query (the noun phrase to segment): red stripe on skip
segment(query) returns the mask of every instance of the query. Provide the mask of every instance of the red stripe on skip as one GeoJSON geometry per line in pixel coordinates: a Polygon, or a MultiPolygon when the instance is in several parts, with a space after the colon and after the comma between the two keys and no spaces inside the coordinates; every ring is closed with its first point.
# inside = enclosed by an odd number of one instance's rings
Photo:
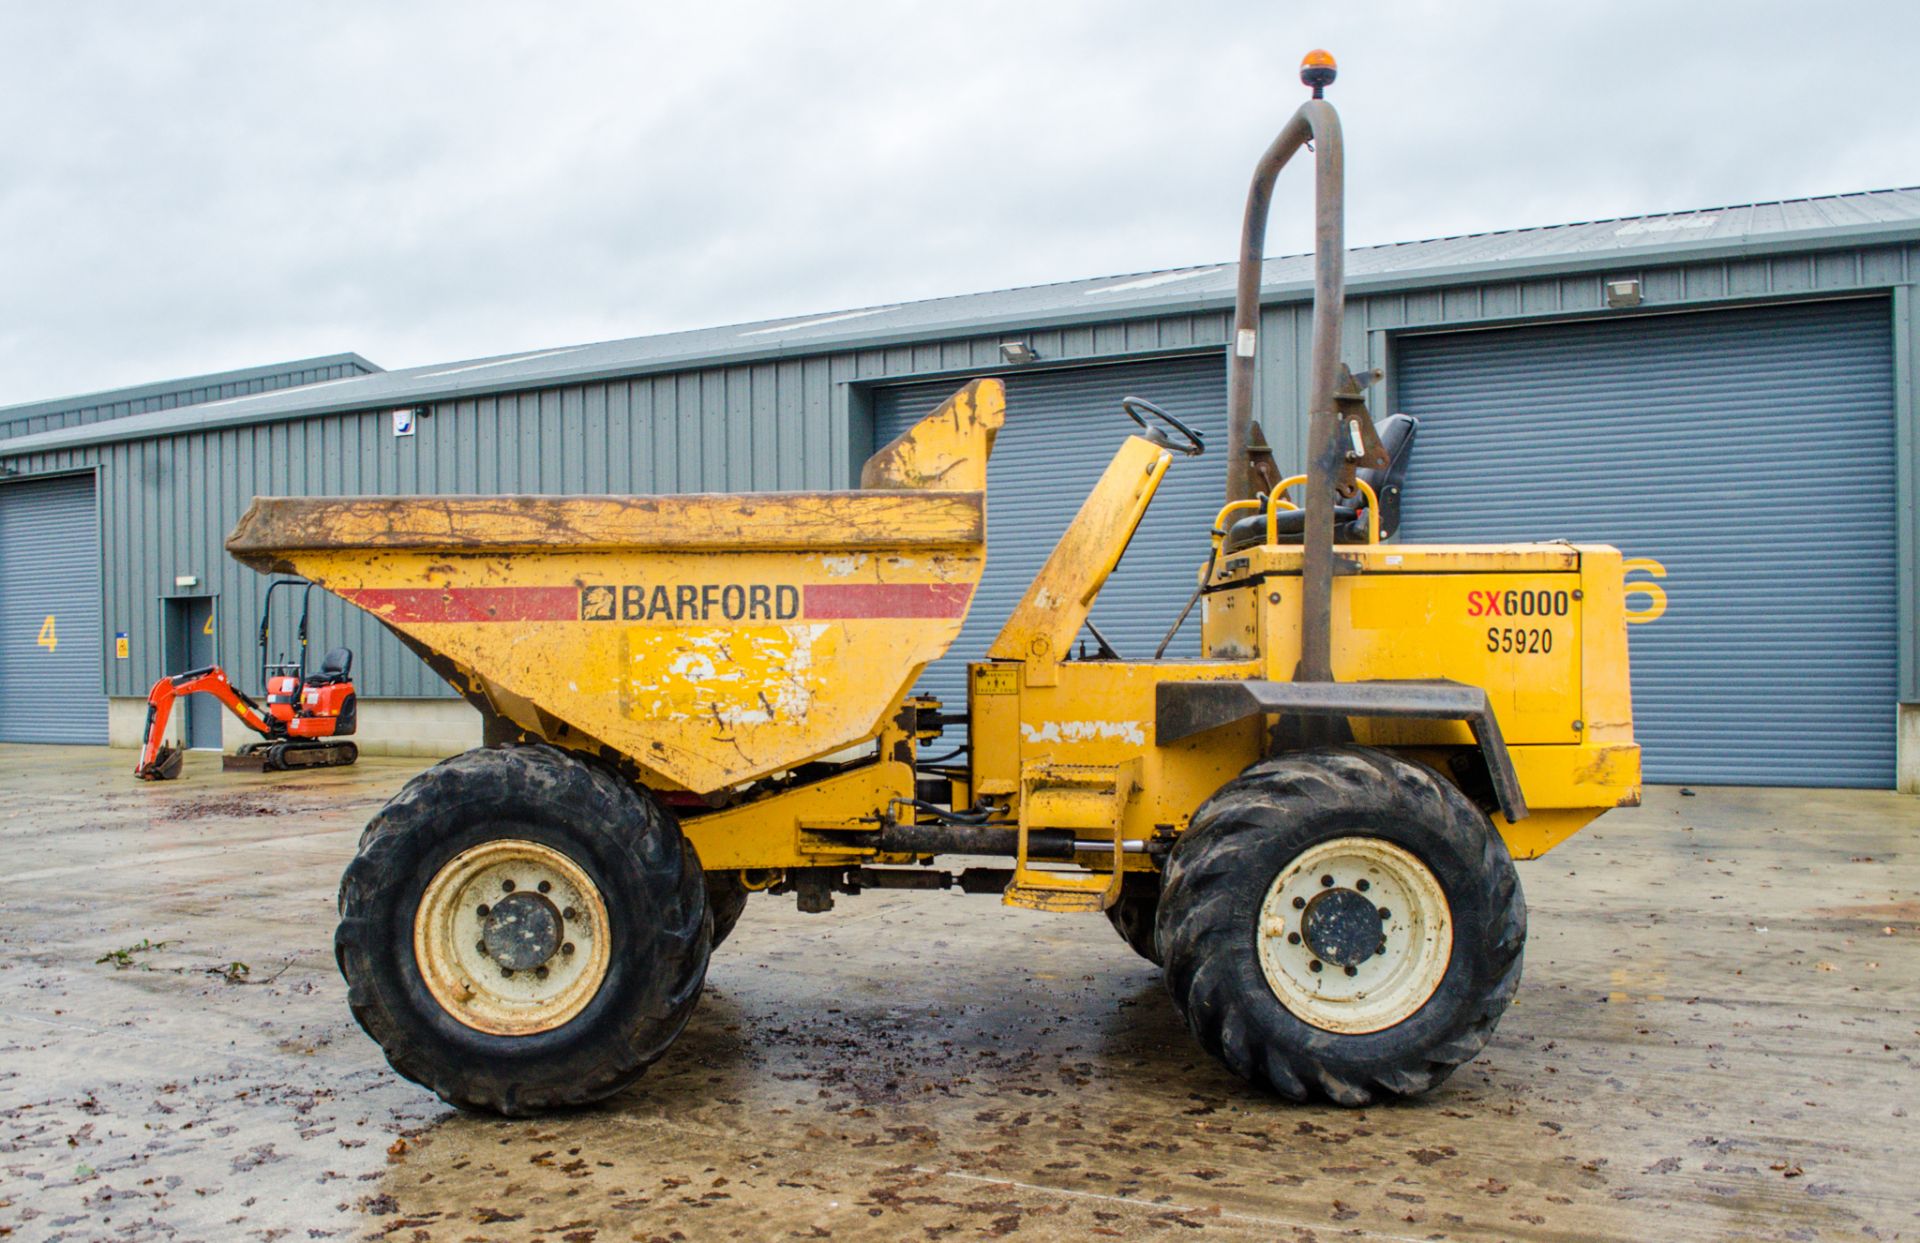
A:
{"type": "Polygon", "coordinates": [[[965,583],[913,583],[909,584],[811,584],[803,586],[802,616],[810,620],[896,618],[954,618],[964,615],[974,588],[965,583]]]}
{"type": "Polygon", "coordinates": [[[385,619],[405,623],[454,623],[571,620],[579,618],[579,590],[573,587],[500,587],[492,588],[349,589],[340,593],[349,601],[385,619]]]}

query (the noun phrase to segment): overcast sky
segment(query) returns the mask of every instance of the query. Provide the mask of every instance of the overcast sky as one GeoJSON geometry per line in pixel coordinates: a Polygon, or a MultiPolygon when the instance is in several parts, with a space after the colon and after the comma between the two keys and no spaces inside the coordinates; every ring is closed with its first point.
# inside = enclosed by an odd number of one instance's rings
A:
{"type": "MultiPolygon", "coordinates": [[[[1230,259],[1250,164],[1301,98],[1294,66],[1310,46],[1334,50],[1349,153],[1349,242],[1359,244],[1920,183],[1920,3],[1618,3],[1614,2],[1248,3],[535,3],[0,3],[0,404],[346,350],[393,368],[658,332],[1230,259]]],[[[1307,249],[1308,178],[1290,169],[1270,236],[1270,254],[1307,249]]]]}

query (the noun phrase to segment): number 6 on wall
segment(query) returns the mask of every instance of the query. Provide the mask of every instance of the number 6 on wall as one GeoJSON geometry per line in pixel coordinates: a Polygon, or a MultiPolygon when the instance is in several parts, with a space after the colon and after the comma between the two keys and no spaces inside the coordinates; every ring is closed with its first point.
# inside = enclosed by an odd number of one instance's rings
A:
{"type": "MultiPolygon", "coordinates": [[[[1634,596],[1646,596],[1646,606],[1638,609],[1629,608],[1625,619],[1631,624],[1652,622],[1663,616],[1667,606],[1667,598],[1664,588],[1657,583],[1628,581],[1625,585],[1625,595],[1630,602],[1634,596]]],[[[1652,558],[1628,559],[1623,564],[1624,575],[1640,572],[1657,579],[1664,579],[1666,571],[1662,564],[1652,558]]]]}
{"type": "Polygon", "coordinates": [[[48,615],[38,633],[37,644],[53,653],[57,647],[56,616],[48,615]]]}

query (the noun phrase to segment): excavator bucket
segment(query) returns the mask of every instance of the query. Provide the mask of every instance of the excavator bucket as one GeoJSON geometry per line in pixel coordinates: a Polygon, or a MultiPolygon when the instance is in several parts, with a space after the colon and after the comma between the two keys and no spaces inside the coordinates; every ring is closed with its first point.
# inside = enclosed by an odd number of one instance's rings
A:
{"type": "Polygon", "coordinates": [[[152,763],[143,765],[135,774],[148,779],[166,781],[176,779],[182,770],[184,762],[184,755],[181,749],[168,745],[162,745],[152,763]]]}

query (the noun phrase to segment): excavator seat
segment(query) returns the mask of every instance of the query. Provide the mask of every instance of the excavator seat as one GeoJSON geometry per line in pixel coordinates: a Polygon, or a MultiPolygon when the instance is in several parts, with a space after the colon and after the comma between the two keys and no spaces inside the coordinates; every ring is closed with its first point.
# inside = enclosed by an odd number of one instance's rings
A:
{"type": "MultiPolygon", "coordinates": [[[[1378,424],[1377,433],[1389,460],[1385,468],[1363,468],[1354,473],[1374,489],[1380,501],[1380,535],[1383,540],[1397,530],[1402,486],[1419,424],[1412,415],[1396,414],[1378,424]]],[[[1335,509],[1335,541],[1339,543],[1365,543],[1367,534],[1363,497],[1357,493],[1354,497],[1341,499],[1335,509]]],[[[1233,523],[1227,530],[1222,553],[1230,553],[1267,542],[1267,515],[1259,511],[1233,523]]],[[[1301,543],[1305,510],[1280,510],[1275,516],[1275,540],[1280,545],[1301,543]]]]}
{"type": "Polygon", "coordinates": [[[349,680],[353,655],[349,649],[338,647],[328,651],[322,660],[319,670],[306,679],[306,684],[310,686],[337,684],[349,680]]]}

